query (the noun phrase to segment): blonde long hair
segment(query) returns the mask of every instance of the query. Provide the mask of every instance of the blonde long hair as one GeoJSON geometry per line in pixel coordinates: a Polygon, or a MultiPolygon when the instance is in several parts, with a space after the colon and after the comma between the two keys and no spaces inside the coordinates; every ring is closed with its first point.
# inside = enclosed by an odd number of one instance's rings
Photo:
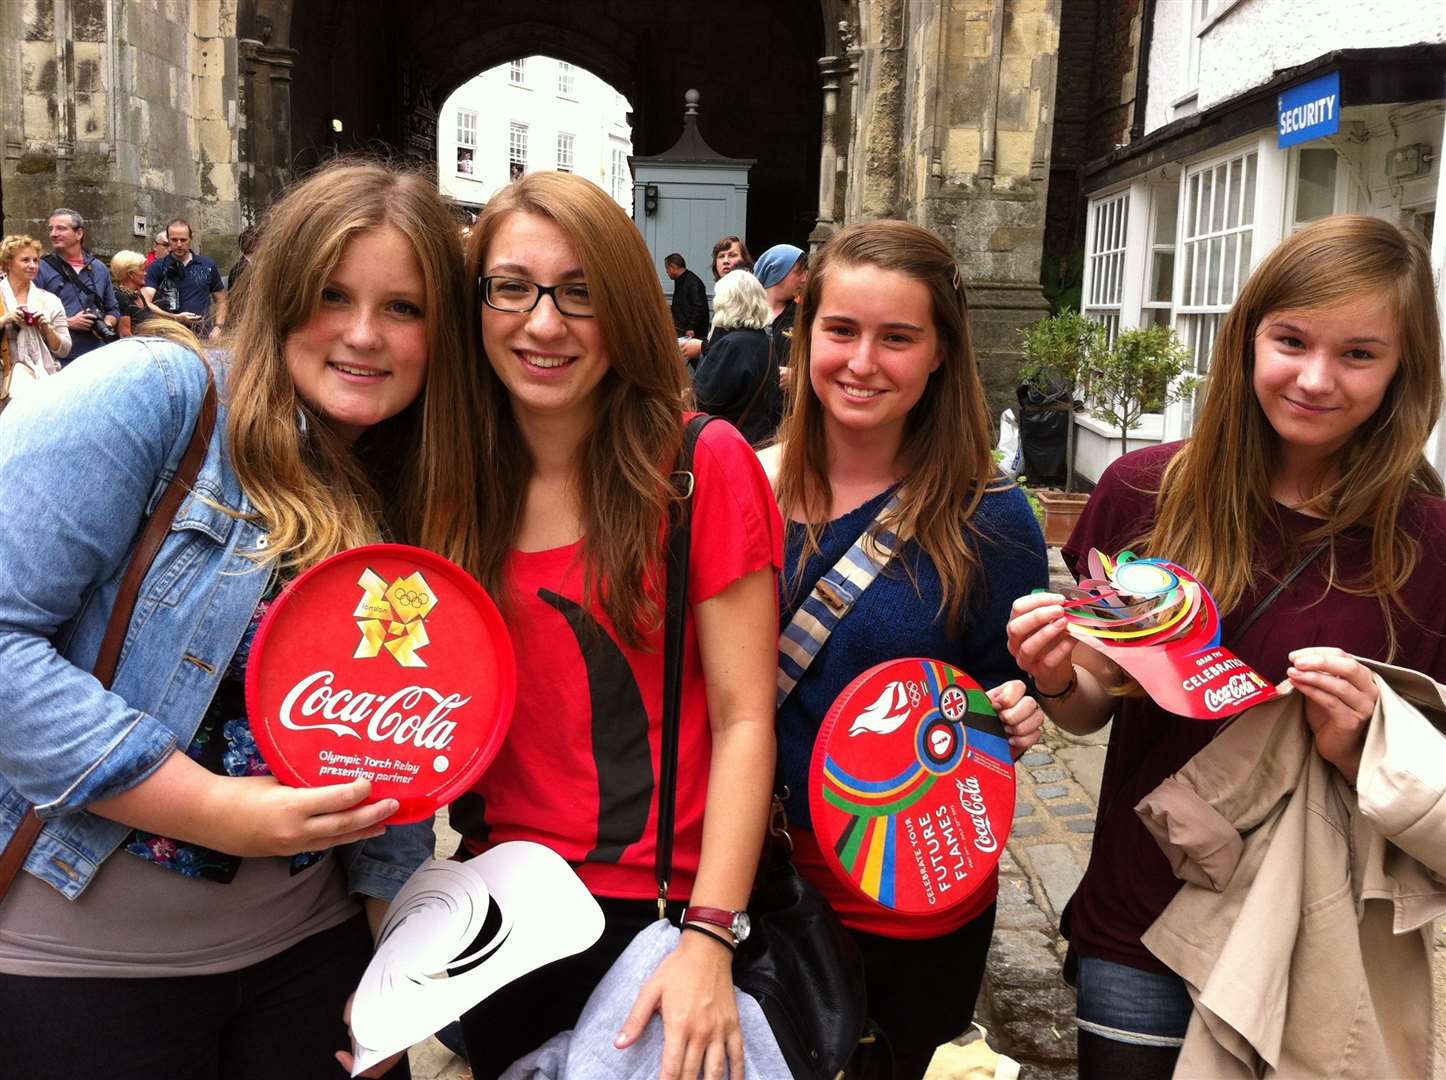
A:
{"type": "Polygon", "coordinates": [[[418,544],[449,557],[475,573],[479,561],[475,512],[477,397],[462,333],[465,305],[456,224],[432,181],[422,175],[359,159],[343,159],[322,168],[288,191],[266,215],[262,237],[248,270],[249,287],[238,292],[226,342],[232,360],[227,385],[227,435],[231,459],[241,485],[269,531],[269,545],[257,558],[301,570],[341,550],[385,538],[418,544]],[[286,339],[317,314],[325,284],[352,238],[383,225],[395,227],[411,241],[422,270],[428,362],[426,384],[419,398],[396,416],[367,430],[352,449],[330,430],[324,417],[298,395],[286,363],[286,339]]]}
{"type": "MultiPolygon", "coordinates": [[[[647,247],[633,222],[605,192],[588,181],[569,173],[541,172],[526,175],[491,198],[472,231],[466,254],[467,324],[477,356],[484,356],[479,285],[491,241],[508,215],[525,212],[548,218],[564,232],[579,258],[591,294],[609,366],[596,391],[598,404],[593,426],[581,445],[576,471],[584,534],[582,545],[587,601],[600,605],[625,641],[636,646],[661,619],[655,573],[671,497],[668,477],[681,445],[681,408],[687,388],[671,321],[647,247]]],[[[517,534],[534,462],[513,416],[508,391],[489,364],[480,364],[484,467],[479,476],[479,515],[487,526],[482,535],[480,580],[495,595],[501,595],[503,568],[517,534]]]]}
{"type": "Polygon", "coordinates": [[[986,492],[1010,486],[995,469],[991,451],[991,425],[969,326],[966,296],[956,261],[944,243],[928,231],[906,222],[887,220],[849,226],[830,240],[813,263],[797,316],[790,358],[790,398],[795,404],[781,427],[782,454],[777,487],[778,502],[786,515],[797,508],[804,518],[804,558],[819,551],[819,537],[832,502],[822,405],[812,391],[810,369],[811,334],[826,283],[839,268],[865,265],[899,273],[925,286],[930,296],[943,359],[909,416],[898,458],[904,470],[900,506],[883,527],[909,533],[937,567],[943,588],[942,613],[951,627],[959,627],[979,558],[970,539],[978,536],[972,518],[986,492]]]}
{"type": "Polygon", "coordinates": [[[1327,570],[1330,586],[1353,594],[1381,597],[1393,653],[1396,636],[1388,605],[1410,578],[1419,558],[1419,544],[1399,527],[1402,506],[1414,491],[1441,496],[1442,482],[1423,454],[1424,443],[1442,411],[1442,343],[1429,256],[1419,238],[1387,222],[1367,216],[1341,215],[1316,222],[1284,240],[1258,266],[1222,323],[1214,347],[1204,403],[1192,438],[1167,466],[1157,498],[1156,522],[1144,542],[1146,549],[1188,566],[1209,588],[1223,613],[1234,608],[1263,569],[1254,562],[1253,548],[1262,525],[1277,514],[1270,492],[1278,439],[1253,390],[1254,340],[1266,315],[1283,310],[1322,310],[1373,291],[1385,295],[1395,317],[1400,339],[1400,364],[1377,412],[1357,429],[1336,456],[1336,475],[1304,507],[1323,516],[1320,526],[1301,540],[1310,545],[1360,525],[1371,530],[1371,561],[1359,580],[1341,581],[1333,552],[1327,570]]]}

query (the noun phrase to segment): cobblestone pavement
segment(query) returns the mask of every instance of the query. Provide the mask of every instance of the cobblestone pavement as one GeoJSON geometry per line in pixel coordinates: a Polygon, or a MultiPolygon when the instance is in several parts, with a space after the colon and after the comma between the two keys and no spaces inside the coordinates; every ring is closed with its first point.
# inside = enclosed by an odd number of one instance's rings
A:
{"type": "MultiPolygon", "coordinates": [[[[1077,886],[1088,860],[1109,729],[1079,739],[1047,724],[1043,738],[1018,764],[1016,810],[1012,831],[1000,867],[1000,889],[996,927],[977,1019],[990,1031],[990,1044],[1021,1061],[1025,1080],[1072,1080],[1076,1076],[1073,1020],[1074,994],[1060,976],[1065,946],[1057,931],[1059,915],[1077,886]]],[[[416,1080],[469,1080],[465,1064],[433,1038],[411,1053],[412,1071],[416,1080]]],[[[1437,1002],[1446,1002],[1446,926],[1438,927],[1434,972],[1437,1002]]],[[[438,815],[438,851],[451,854],[458,841],[438,815]]],[[[1058,583],[1071,581],[1055,549],[1051,549],[1051,576],[1058,583]]],[[[1436,1032],[1441,1059],[1446,1062],[1446,1029],[1436,1032]]]]}

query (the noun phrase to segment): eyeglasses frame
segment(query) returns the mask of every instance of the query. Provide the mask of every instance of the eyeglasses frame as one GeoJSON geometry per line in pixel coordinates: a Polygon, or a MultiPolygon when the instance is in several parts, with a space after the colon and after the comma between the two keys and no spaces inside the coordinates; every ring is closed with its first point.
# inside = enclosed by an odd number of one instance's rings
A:
{"type": "Polygon", "coordinates": [[[556,294],[559,289],[579,282],[566,282],[549,285],[544,285],[511,275],[483,275],[478,277],[477,282],[479,297],[486,307],[508,314],[531,314],[545,297],[551,297],[554,306],[560,316],[573,319],[596,319],[596,313],[583,314],[566,311],[559,305],[556,294]],[[488,299],[488,281],[495,280],[524,281],[537,289],[537,295],[532,305],[525,309],[501,307],[488,299]]]}

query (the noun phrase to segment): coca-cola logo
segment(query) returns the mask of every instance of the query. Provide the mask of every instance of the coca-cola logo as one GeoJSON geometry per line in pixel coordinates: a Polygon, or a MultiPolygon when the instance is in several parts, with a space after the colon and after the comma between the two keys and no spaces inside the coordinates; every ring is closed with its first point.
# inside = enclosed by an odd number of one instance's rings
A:
{"type": "Polygon", "coordinates": [[[988,853],[998,850],[998,842],[993,833],[979,781],[976,777],[970,776],[962,780],[955,780],[961,806],[970,816],[975,833],[975,845],[978,850],[988,853]]]}
{"type": "Polygon", "coordinates": [[[370,741],[442,750],[451,744],[457,725],[447,716],[472,700],[454,693],[445,695],[429,687],[412,684],[385,695],[334,687],[335,672],[318,671],[297,682],[283,699],[278,716],[281,726],[294,731],[322,730],[346,737],[361,738],[362,729],[370,741]],[[317,721],[308,723],[297,720],[303,718],[321,717],[317,721]]]}
{"type": "Polygon", "coordinates": [[[1223,685],[1217,688],[1207,688],[1203,694],[1204,703],[1211,712],[1219,712],[1249,699],[1260,692],[1261,687],[1249,674],[1235,674],[1223,685]]]}

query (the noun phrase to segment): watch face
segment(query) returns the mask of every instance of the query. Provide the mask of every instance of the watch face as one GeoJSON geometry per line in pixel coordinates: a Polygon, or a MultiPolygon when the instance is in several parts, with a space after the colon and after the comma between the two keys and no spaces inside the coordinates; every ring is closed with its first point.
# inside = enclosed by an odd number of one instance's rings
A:
{"type": "Polygon", "coordinates": [[[731,930],[738,942],[746,941],[751,931],[751,921],[749,915],[745,912],[739,912],[734,915],[731,930]]]}

